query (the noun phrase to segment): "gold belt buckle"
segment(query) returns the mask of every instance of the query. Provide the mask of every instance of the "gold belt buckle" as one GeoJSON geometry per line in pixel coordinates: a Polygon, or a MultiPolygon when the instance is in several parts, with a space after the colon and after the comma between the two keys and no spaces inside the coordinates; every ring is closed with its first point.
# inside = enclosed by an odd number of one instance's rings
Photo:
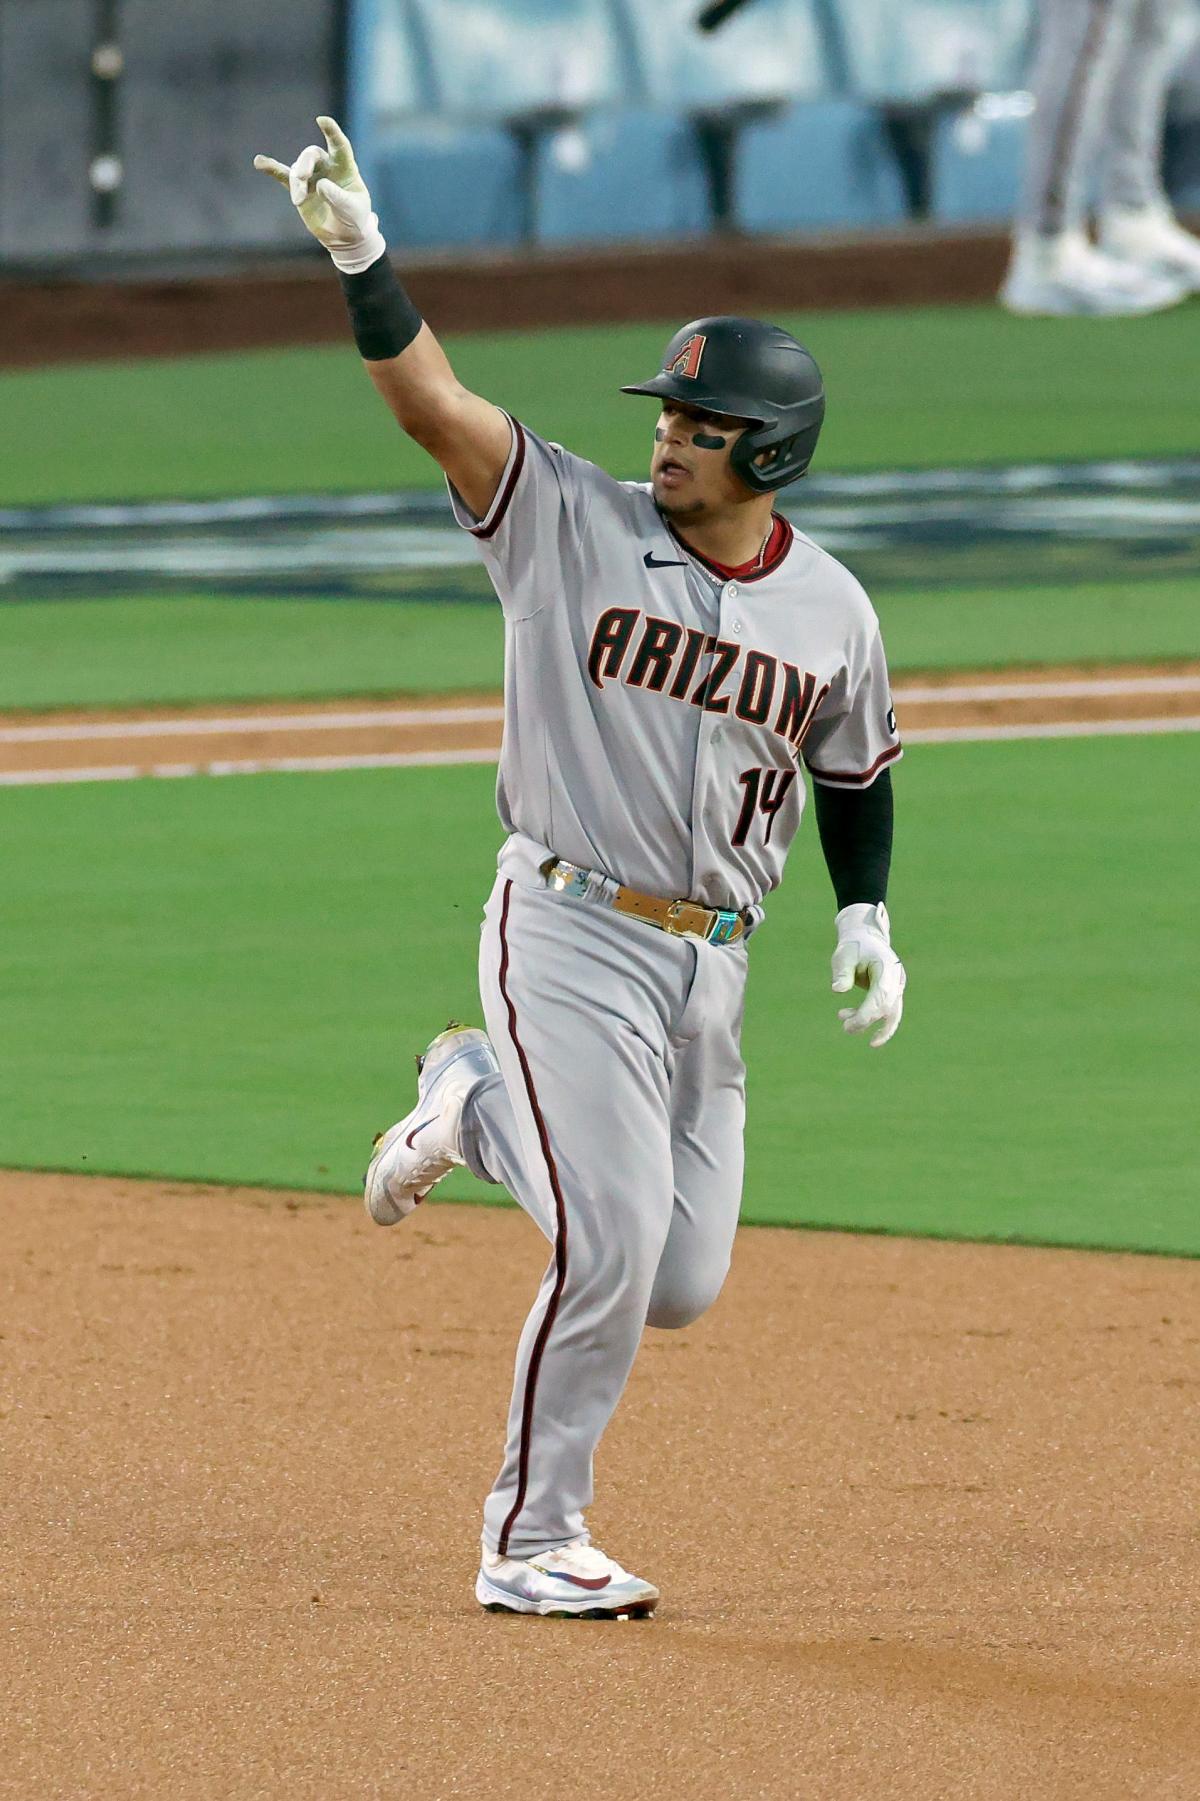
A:
{"type": "Polygon", "coordinates": [[[698,904],[683,900],[674,900],[668,907],[664,928],[670,934],[685,937],[695,937],[705,941],[712,928],[715,916],[711,910],[700,908],[698,904]],[[684,915],[685,911],[699,915],[700,925],[696,928],[679,926],[676,922],[684,915]]]}

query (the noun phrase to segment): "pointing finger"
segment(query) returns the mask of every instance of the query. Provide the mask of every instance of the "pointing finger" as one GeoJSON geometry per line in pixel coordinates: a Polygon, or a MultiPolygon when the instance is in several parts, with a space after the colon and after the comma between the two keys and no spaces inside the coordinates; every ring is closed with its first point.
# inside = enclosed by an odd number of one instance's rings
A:
{"type": "Polygon", "coordinates": [[[253,158],[253,166],[257,170],[268,174],[285,186],[289,186],[290,180],[290,171],[287,166],[266,155],[258,154],[253,158]]]}

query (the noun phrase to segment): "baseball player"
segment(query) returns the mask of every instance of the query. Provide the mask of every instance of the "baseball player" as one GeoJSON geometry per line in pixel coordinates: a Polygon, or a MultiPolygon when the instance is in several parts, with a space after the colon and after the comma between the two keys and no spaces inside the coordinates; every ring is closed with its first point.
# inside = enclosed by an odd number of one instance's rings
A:
{"type": "Polygon", "coordinates": [[[890,766],[901,754],[877,619],[855,578],[771,509],[775,491],[805,473],[821,426],[825,398],[815,362],[785,331],[750,319],[702,318],[675,335],[654,378],[625,391],[659,400],[650,483],[619,482],[464,389],[395,275],[349,143],[332,118],[319,120],[326,144],[305,149],[290,167],[260,156],[255,165],[286,184],[306,226],[333,254],[367,371],[403,429],[442,465],[455,518],[478,544],[506,618],[505,724],[497,803],[506,834],[481,933],[480,985],[487,1032],[452,1027],[433,1040],[421,1062],[416,1108],[378,1139],[364,1185],[367,1210],[383,1226],[400,1221],[456,1163],[509,1190],[550,1240],[552,1257],[520,1339],[504,1462],[485,1507],[477,1597],[486,1609],[630,1618],[653,1613],[659,1590],[592,1546],[585,1526],[595,1449],[621,1395],[645,1326],[682,1328],[713,1303],[727,1273],[743,1181],[744,1069],[739,1050],[748,947],[800,821],[809,768],[821,840],[838,901],[833,990],[866,989],[860,1005],[840,1012],[845,1029],[884,1045],[900,1023],[905,971],[891,945],[885,899],[893,829],[890,766]]]}
{"type": "Polygon", "coordinates": [[[1138,314],[1167,308],[1200,287],[1200,241],[1178,225],[1162,185],[1161,156],[1166,93],[1172,72],[1193,39],[1200,14],[1196,0],[1043,0],[1031,85],[1035,100],[1011,262],[999,298],[1012,311],[1025,314],[1138,314]],[[1096,207],[1099,245],[1089,242],[1086,227],[1090,204],[1096,207]]]}

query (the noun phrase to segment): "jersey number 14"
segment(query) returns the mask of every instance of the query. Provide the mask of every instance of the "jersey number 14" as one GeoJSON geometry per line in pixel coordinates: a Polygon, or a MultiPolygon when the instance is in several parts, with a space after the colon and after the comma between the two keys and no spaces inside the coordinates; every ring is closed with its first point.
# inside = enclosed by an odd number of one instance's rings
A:
{"type": "Polygon", "coordinates": [[[756,812],[761,811],[767,820],[763,841],[768,844],[776,817],[785,800],[796,777],[797,771],[755,767],[744,771],[738,779],[744,790],[739,817],[731,838],[732,847],[739,847],[745,844],[756,812]]]}

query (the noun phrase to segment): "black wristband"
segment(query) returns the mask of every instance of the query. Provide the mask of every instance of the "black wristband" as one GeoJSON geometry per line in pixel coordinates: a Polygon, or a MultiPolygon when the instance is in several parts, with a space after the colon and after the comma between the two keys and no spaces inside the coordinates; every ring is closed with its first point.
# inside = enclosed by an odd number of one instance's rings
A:
{"type": "Polygon", "coordinates": [[[365,271],[353,275],[338,271],[356,343],[361,356],[367,361],[384,361],[398,356],[419,334],[423,321],[397,276],[386,252],[365,271]]]}
{"type": "Polygon", "coordinates": [[[860,902],[885,902],[891,861],[894,809],[891,771],[885,768],[870,787],[860,790],[835,789],[813,781],[814,805],[822,850],[836,895],[838,909],[860,902]]]}

